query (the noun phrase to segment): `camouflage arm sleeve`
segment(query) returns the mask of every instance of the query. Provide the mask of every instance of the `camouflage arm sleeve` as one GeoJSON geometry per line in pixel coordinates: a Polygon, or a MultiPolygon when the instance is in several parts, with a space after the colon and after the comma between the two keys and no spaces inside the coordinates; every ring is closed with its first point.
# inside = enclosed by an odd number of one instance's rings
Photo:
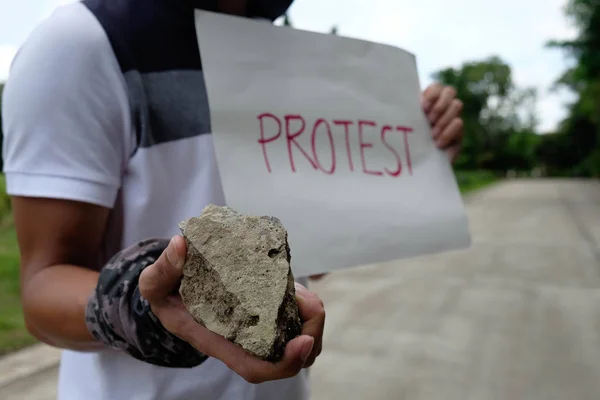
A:
{"type": "Polygon", "coordinates": [[[199,352],[189,344],[166,330],[151,310],[149,303],[140,294],[138,286],[139,277],[142,271],[157,260],[170,241],[162,239],[153,239],[141,242],[118,253],[106,264],[101,272],[98,284],[87,305],[86,314],[86,323],[89,330],[96,339],[113,348],[121,350],[139,360],[159,366],[177,368],[188,368],[196,366],[205,361],[207,357],[199,352]]]}

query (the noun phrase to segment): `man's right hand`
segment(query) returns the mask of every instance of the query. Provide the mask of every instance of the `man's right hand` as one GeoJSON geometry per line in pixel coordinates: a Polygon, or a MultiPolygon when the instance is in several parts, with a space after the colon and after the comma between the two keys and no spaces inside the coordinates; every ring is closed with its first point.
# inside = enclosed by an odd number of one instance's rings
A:
{"type": "Polygon", "coordinates": [[[187,252],[183,237],[175,236],[156,262],[145,269],[139,277],[139,287],[141,295],[149,301],[153,312],[168,331],[189,343],[203,354],[218,359],[250,383],[257,383],[293,377],[303,368],[311,366],[320,353],[325,319],[324,305],[318,296],[296,283],[296,292],[302,325],[302,334],[288,343],[282,360],[276,363],[263,361],[249,354],[240,346],[209,330],[196,322],[184,306],[178,291],[183,274],[183,267],[187,252]]]}

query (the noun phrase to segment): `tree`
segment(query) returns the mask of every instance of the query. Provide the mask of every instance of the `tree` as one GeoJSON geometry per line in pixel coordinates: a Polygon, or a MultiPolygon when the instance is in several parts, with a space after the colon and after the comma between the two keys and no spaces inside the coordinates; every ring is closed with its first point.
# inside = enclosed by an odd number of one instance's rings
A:
{"type": "Polygon", "coordinates": [[[434,79],[455,88],[457,92],[457,97],[464,103],[463,118],[465,125],[465,135],[463,141],[463,150],[456,163],[457,168],[468,169],[482,168],[503,171],[514,168],[531,169],[535,164],[535,129],[537,122],[535,113],[536,93],[534,89],[520,89],[513,83],[511,67],[498,57],[494,56],[481,61],[464,63],[460,68],[448,68],[434,74],[434,79]]]}
{"type": "MultiPolygon", "coordinates": [[[[283,21],[282,25],[288,27],[293,28],[293,26],[290,18],[288,14],[286,12],[283,17],[283,21]]],[[[330,34],[338,36],[338,27],[335,25],[331,28],[330,33],[330,34]]]]}
{"type": "Polygon", "coordinates": [[[549,43],[549,47],[562,49],[575,62],[573,67],[567,70],[556,82],[557,87],[565,87],[576,93],[577,99],[573,104],[569,105],[567,118],[562,122],[558,133],[559,137],[550,139],[542,150],[544,162],[559,165],[563,168],[569,170],[570,175],[600,177],[600,21],[600,2],[596,0],[570,0],[565,9],[565,14],[579,31],[575,39],[567,41],[553,41],[549,43]],[[561,153],[554,148],[558,144],[564,146],[561,153]]]}

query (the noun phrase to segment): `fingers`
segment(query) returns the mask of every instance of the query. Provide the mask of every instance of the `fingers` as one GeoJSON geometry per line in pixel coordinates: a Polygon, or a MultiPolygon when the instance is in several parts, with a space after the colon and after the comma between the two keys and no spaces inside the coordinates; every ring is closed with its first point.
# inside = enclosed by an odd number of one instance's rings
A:
{"type": "Polygon", "coordinates": [[[313,337],[302,335],[290,341],[287,345],[282,360],[276,363],[269,362],[260,360],[244,352],[243,366],[238,373],[235,363],[239,360],[237,355],[235,355],[225,363],[233,369],[250,383],[261,383],[272,380],[286,379],[295,376],[300,372],[311,353],[315,342],[313,337]]]}
{"type": "Polygon", "coordinates": [[[247,381],[255,384],[273,380],[290,378],[297,375],[311,355],[316,340],[308,335],[302,335],[290,341],[286,347],[282,360],[276,363],[261,360],[248,353],[240,346],[196,323],[184,308],[170,307],[158,307],[157,316],[168,330],[183,340],[189,343],[200,352],[210,357],[218,359],[247,381]]]}
{"type": "Polygon", "coordinates": [[[463,103],[458,99],[456,99],[456,89],[436,83],[428,87],[422,95],[423,108],[432,127],[432,134],[437,147],[445,150],[452,163],[457,157],[461,147],[461,143],[464,131],[464,123],[460,116],[463,109],[463,103]]]}
{"type": "Polygon", "coordinates": [[[433,136],[435,140],[439,135],[449,124],[452,120],[460,116],[461,112],[463,108],[463,103],[459,100],[454,98],[450,102],[448,107],[441,116],[435,123],[433,130],[433,136]]]}
{"type": "Polygon", "coordinates": [[[460,142],[462,138],[463,134],[463,127],[464,127],[462,119],[458,118],[454,118],[450,123],[435,140],[437,147],[444,149],[449,146],[460,142]]]}
{"type": "Polygon", "coordinates": [[[440,83],[434,83],[427,88],[423,93],[421,101],[422,101],[422,107],[425,113],[429,113],[434,104],[436,103],[439,98],[441,93],[442,93],[443,87],[440,83]]]}
{"type": "Polygon", "coordinates": [[[180,236],[175,236],[155,263],[145,269],[140,276],[139,285],[141,295],[150,302],[153,311],[166,329],[188,343],[207,356],[218,359],[250,383],[260,383],[268,381],[289,378],[298,374],[302,368],[312,365],[321,351],[325,316],[323,304],[316,294],[310,292],[302,286],[297,284],[296,288],[300,315],[303,321],[302,334],[287,344],[282,359],[276,363],[261,360],[248,353],[240,346],[198,324],[184,307],[180,297],[173,294],[179,286],[186,255],[186,247],[184,239],[180,236]]]}
{"type": "Polygon", "coordinates": [[[455,162],[457,158],[459,153],[460,153],[461,145],[457,143],[449,147],[446,151],[446,153],[450,162],[453,163],[455,162]]]}
{"type": "Polygon", "coordinates": [[[427,115],[430,123],[436,126],[439,119],[449,108],[456,95],[456,91],[450,87],[443,87],[437,99],[430,110],[427,115]]]}
{"type": "Polygon", "coordinates": [[[288,343],[282,359],[276,363],[261,360],[248,353],[241,347],[212,332],[206,330],[205,335],[196,333],[190,336],[189,342],[200,351],[209,356],[220,360],[228,367],[250,383],[256,384],[268,381],[289,378],[297,375],[310,355],[314,345],[314,338],[306,335],[299,336],[288,343]]]}
{"type": "Polygon", "coordinates": [[[322,340],[326,315],[322,300],[314,293],[309,291],[303,286],[296,282],[296,296],[299,308],[300,316],[303,322],[302,334],[311,336],[315,339],[315,343],[311,353],[304,365],[305,368],[313,365],[316,359],[320,354],[322,350],[322,340]]]}
{"type": "Polygon", "coordinates": [[[295,284],[296,296],[298,303],[299,308],[300,316],[303,321],[309,321],[315,318],[320,318],[324,319],[324,306],[322,300],[314,293],[310,291],[300,283],[296,282],[295,284]]]}
{"type": "Polygon", "coordinates": [[[168,296],[178,289],[182,275],[186,254],[186,245],[182,236],[175,236],[154,264],[147,267],[140,276],[139,283],[140,293],[152,304],[164,302],[168,296]]]}

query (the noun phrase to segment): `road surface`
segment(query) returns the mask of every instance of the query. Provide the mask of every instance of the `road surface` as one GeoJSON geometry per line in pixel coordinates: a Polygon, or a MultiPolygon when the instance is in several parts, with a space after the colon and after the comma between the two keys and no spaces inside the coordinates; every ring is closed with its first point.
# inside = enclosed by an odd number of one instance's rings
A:
{"type": "Polygon", "coordinates": [[[600,394],[600,183],[547,181],[513,181],[500,184],[469,198],[467,206],[474,243],[469,251],[447,254],[337,273],[312,288],[323,297],[327,312],[325,350],[312,372],[314,400],[360,399],[455,400],[598,400],[600,394]]]}
{"type": "MultiPolygon", "coordinates": [[[[513,181],[501,183],[470,197],[466,200],[474,244],[469,250],[338,272],[312,286],[326,303],[327,317],[324,351],[311,372],[314,400],[380,399],[407,400],[595,400],[600,398],[600,183],[581,181],[513,181]]],[[[50,370],[0,391],[1,399],[49,400],[55,397],[56,370],[50,370]]]]}

